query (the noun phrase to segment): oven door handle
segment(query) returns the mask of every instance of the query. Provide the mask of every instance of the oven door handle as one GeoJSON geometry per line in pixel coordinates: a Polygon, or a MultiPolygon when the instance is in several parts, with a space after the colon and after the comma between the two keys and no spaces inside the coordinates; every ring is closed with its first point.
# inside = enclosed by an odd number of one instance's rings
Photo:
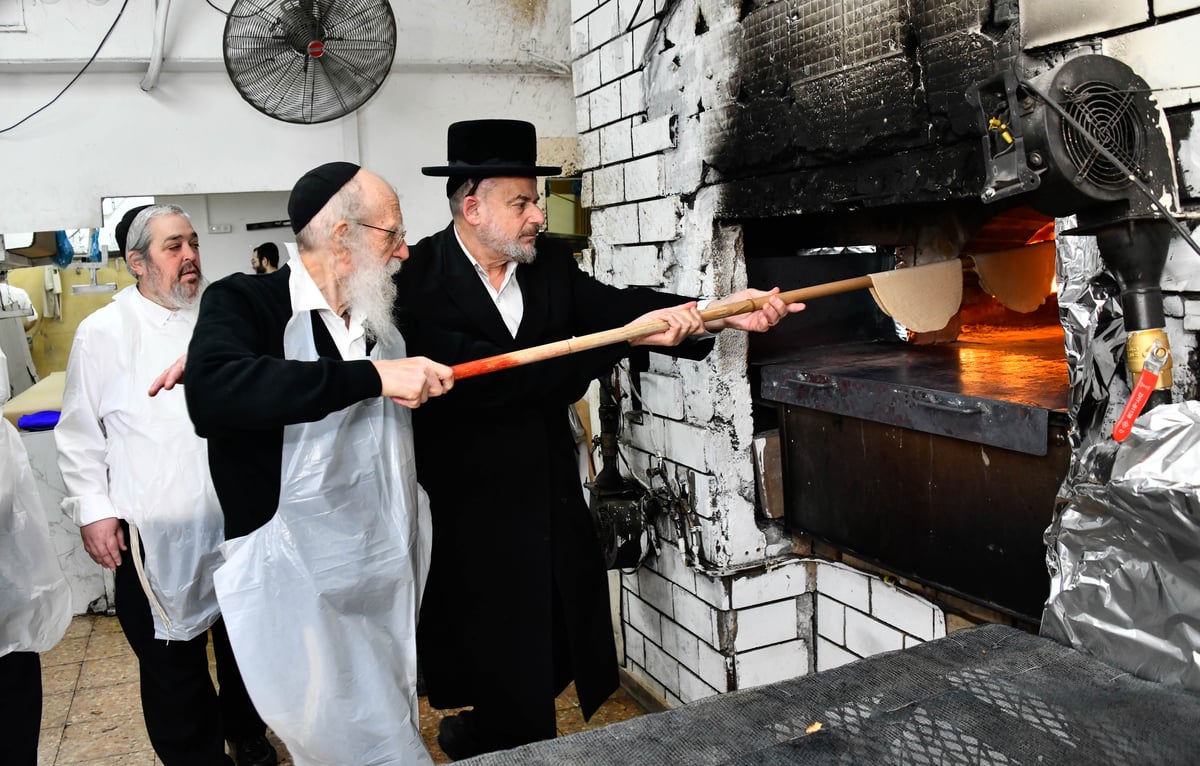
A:
{"type": "Polygon", "coordinates": [[[978,415],[983,414],[983,409],[979,406],[945,404],[937,402],[918,400],[916,403],[921,406],[927,408],[950,413],[962,415],[978,415]]]}

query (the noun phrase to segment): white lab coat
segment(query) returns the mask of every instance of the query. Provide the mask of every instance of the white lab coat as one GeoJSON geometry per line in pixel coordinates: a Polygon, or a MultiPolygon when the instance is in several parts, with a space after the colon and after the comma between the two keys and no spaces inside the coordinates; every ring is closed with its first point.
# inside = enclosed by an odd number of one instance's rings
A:
{"type": "Polygon", "coordinates": [[[132,285],[116,295],[113,303],[92,314],[79,326],[68,362],[61,417],[54,431],[67,495],[62,506],[82,526],[104,518],[122,518],[139,530],[157,639],[188,640],[207,630],[220,616],[211,574],[219,564],[224,521],[208,469],[206,441],[197,437],[188,416],[182,388],[162,392],[152,399],[147,393],[152,381],[185,352],[197,317],[194,310],[171,311],[149,300],[132,285]]]}

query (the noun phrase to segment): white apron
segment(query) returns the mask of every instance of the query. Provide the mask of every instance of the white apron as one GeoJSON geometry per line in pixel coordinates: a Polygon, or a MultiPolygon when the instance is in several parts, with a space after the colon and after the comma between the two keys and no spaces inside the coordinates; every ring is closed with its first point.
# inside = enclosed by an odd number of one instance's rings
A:
{"type": "Polygon", "coordinates": [[[127,345],[119,351],[130,372],[121,409],[128,415],[129,431],[108,443],[110,494],[117,509],[131,526],[130,554],[137,560],[139,546],[145,553],[143,588],[147,585],[157,640],[188,640],[204,632],[221,616],[211,576],[221,561],[224,520],[209,474],[206,442],[195,435],[182,390],[162,391],[154,398],[146,394],[151,381],[175,362],[191,336],[192,323],[170,322],[161,326],[150,325],[139,317],[131,295],[118,296],[116,304],[124,326],[127,345]],[[147,494],[144,487],[170,488],[147,494]],[[163,434],[172,435],[164,444],[163,434]]]}
{"type": "MultiPolygon", "coordinates": [[[[362,766],[433,763],[420,735],[416,692],[416,618],[428,563],[430,525],[427,499],[416,483],[409,412],[383,397],[358,403],[316,422],[286,426],[284,433],[280,504],[274,518],[253,533],[224,543],[225,562],[214,577],[222,611],[242,677],[259,714],[282,740],[298,766],[362,766]]],[[[307,362],[317,358],[309,311],[301,311],[290,319],[284,334],[285,357],[307,362]]],[[[404,356],[402,339],[398,348],[375,349],[375,358],[404,356]]]]}
{"type": "Polygon", "coordinates": [[[63,635],[71,620],[71,594],[51,541],[47,522],[25,448],[16,429],[0,416],[0,657],[16,651],[43,652],[53,647],[63,635]]]}

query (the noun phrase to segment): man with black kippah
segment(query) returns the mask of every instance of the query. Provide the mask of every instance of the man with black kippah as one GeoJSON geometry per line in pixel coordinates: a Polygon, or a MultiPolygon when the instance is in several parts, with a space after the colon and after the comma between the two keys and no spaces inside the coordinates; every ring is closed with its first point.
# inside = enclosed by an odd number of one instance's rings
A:
{"type": "MultiPolygon", "coordinates": [[[[418,629],[422,669],[432,707],[474,709],[441,719],[438,741],[444,751],[456,759],[556,736],[555,697],[574,679],[584,717],[589,718],[617,686],[618,679],[604,563],[579,481],[567,411],[592,381],[630,351],[622,344],[462,381],[452,394],[414,413],[419,480],[429,493],[434,526],[434,551],[418,629]]],[[[704,324],[694,301],[684,296],[606,286],[581,271],[570,253],[543,246],[538,235],[546,219],[539,207],[535,176],[557,174],[560,168],[537,165],[535,126],[516,120],[476,120],[452,124],[448,131],[448,165],[423,168],[425,175],[445,176],[453,221],[446,229],[414,245],[409,261],[398,276],[397,319],[411,351],[455,364],[648,319],[665,319],[669,330],[639,340],[642,345],[675,346],[693,334],[730,327],[761,332],[803,305],[771,300],[759,311],[704,324]]],[[[712,342],[696,342],[677,349],[676,355],[701,359],[712,342]]],[[[749,289],[710,305],[768,295],[749,289]]]]}
{"type": "Polygon", "coordinates": [[[280,270],[262,275],[234,274],[211,285],[203,299],[184,374],[189,412],[198,433],[208,438],[211,473],[225,518],[226,560],[215,576],[218,597],[238,661],[256,706],[298,763],[363,764],[419,764],[432,762],[420,736],[415,689],[415,620],[428,560],[428,506],[413,473],[409,411],[452,387],[453,371],[428,359],[408,357],[390,314],[395,288],[390,278],[408,254],[398,196],[382,178],[352,163],[334,162],[312,169],[297,181],[287,205],[298,251],[280,270]]]}

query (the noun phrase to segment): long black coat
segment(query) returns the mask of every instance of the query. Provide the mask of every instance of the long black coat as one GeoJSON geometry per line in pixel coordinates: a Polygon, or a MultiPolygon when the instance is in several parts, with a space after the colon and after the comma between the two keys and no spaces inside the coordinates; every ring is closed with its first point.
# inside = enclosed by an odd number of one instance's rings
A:
{"type": "MultiPolygon", "coordinates": [[[[433,521],[433,556],[418,627],[418,650],[432,705],[442,709],[510,699],[513,705],[543,707],[572,676],[586,718],[617,688],[618,679],[605,570],[595,531],[581,491],[566,408],[583,395],[589,382],[630,350],[621,345],[464,380],[447,395],[414,410],[418,478],[430,496],[433,521]],[[556,589],[564,621],[555,635],[552,603],[556,589]]],[[[622,325],[650,310],[687,301],[683,296],[607,286],[581,272],[570,253],[541,242],[536,262],[516,267],[525,312],[515,340],[509,333],[488,292],[449,228],[414,245],[397,281],[397,317],[411,356],[423,355],[449,365],[622,325]]],[[[694,343],[680,355],[702,358],[711,343],[694,343]]]]}

